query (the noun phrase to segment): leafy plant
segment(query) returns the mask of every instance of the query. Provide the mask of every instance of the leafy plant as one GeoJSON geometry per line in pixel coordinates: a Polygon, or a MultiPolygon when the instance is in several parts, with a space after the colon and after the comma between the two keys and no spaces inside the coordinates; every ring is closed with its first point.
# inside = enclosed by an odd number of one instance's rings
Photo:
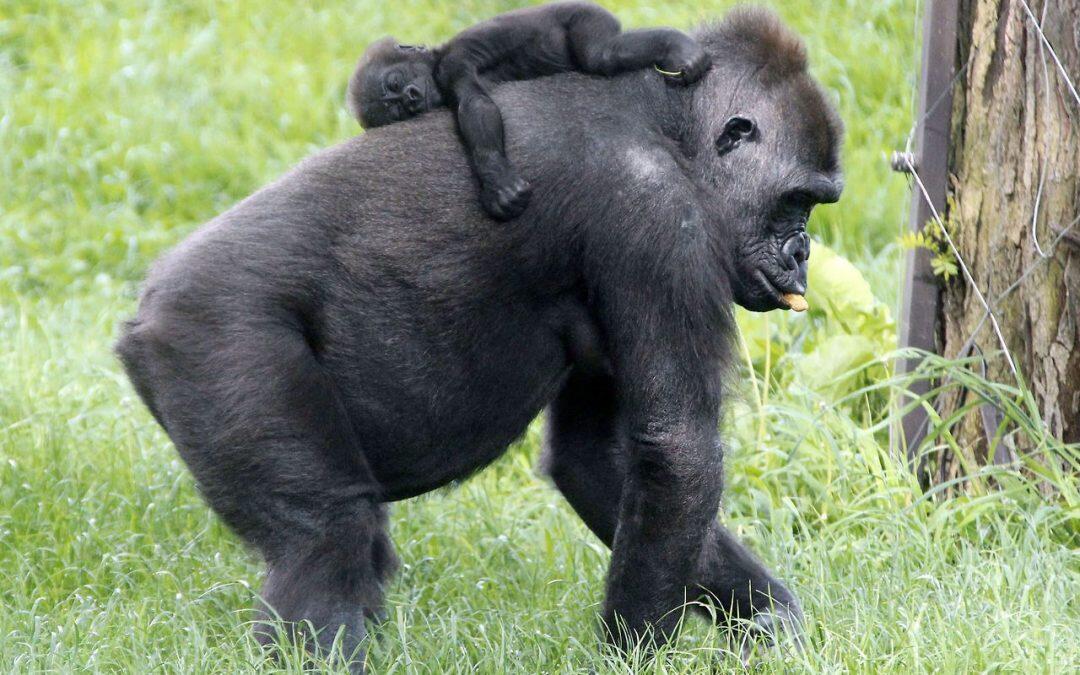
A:
{"type": "MultiPolygon", "coordinates": [[[[935,219],[929,219],[919,231],[907,231],[899,237],[900,246],[909,250],[921,249],[928,251],[931,255],[931,266],[934,274],[947,282],[958,274],[959,269],[956,257],[949,244],[941,223],[935,219]]],[[[953,196],[949,195],[947,199],[947,214],[957,213],[953,196]]],[[[954,229],[949,219],[945,225],[950,235],[954,229]]]]}
{"type": "Polygon", "coordinates": [[[889,307],[876,298],[864,276],[852,263],[829,247],[815,241],[809,263],[807,300],[811,308],[804,314],[755,314],[740,312],[739,323],[747,360],[765,379],[762,390],[777,388],[797,394],[833,399],[870,382],[888,376],[890,369],[888,362],[879,358],[895,349],[896,329],[889,307]],[[783,368],[775,366],[785,361],[783,368]]]}

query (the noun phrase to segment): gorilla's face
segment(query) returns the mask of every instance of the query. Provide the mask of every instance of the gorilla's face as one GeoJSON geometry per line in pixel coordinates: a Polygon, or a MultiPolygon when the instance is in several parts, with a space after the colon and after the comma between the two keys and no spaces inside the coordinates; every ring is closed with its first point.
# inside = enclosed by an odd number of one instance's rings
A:
{"type": "Polygon", "coordinates": [[[753,312],[782,308],[804,310],[810,240],[805,225],[815,204],[837,202],[843,186],[838,161],[841,130],[838,118],[814,82],[803,73],[785,80],[761,83],[755,74],[712,73],[696,97],[697,110],[712,110],[699,128],[698,163],[715,209],[713,215],[730,258],[726,262],[734,301],[753,312]],[[737,81],[734,89],[723,84],[737,81]]]}
{"type": "Polygon", "coordinates": [[[360,122],[365,129],[375,128],[414,117],[442,105],[442,99],[434,78],[434,58],[431,52],[423,47],[398,44],[390,38],[376,43],[365,52],[363,64],[358,68],[353,87],[359,87],[357,104],[360,122]]]}

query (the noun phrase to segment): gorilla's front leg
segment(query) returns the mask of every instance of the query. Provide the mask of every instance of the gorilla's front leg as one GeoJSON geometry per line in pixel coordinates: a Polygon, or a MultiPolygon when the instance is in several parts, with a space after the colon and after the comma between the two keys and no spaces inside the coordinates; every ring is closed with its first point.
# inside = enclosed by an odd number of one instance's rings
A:
{"type": "MultiPolygon", "coordinates": [[[[613,330],[605,330],[611,345],[619,434],[625,434],[625,466],[608,578],[604,617],[610,638],[624,648],[643,638],[666,641],[679,622],[682,606],[695,595],[697,569],[704,539],[719,507],[722,484],[722,460],[717,434],[720,394],[718,362],[698,357],[685,335],[670,333],[673,321],[636,309],[632,314],[619,312],[613,330]]],[[[635,294],[619,288],[618,301],[630,301],[635,294]]]]}
{"type": "MultiPolygon", "coordinates": [[[[614,541],[627,462],[626,445],[618,420],[617,391],[614,379],[609,376],[574,373],[547,412],[544,465],[546,470],[571,505],[596,536],[610,547],[614,541]]],[[[716,604],[718,620],[725,624],[733,617],[751,620],[764,632],[771,635],[782,629],[798,633],[801,611],[794,595],[716,520],[708,525],[687,600],[703,596],[716,604]]],[[[707,613],[701,605],[694,605],[702,614],[707,613]]]]}
{"type": "Polygon", "coordinates": [[[667,640],[680,618],[680,609],[695,593],[696,575],[705,535],[718,508],[721,488],[721,458],[718,444],[699,428],[655,422],[638,426],[629,432],[629,449],[618,522],[613,543],[604,614],[606,625],[616,645],[629,646],[653,629],[656,640],[667,640]]]}

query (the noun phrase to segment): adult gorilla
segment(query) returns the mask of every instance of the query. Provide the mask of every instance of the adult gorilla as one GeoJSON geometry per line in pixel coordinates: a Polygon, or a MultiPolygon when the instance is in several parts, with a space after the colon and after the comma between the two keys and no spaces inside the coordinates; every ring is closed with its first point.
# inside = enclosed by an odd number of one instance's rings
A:
{"type": "Polygon", "coordinates": [[[357,648],[396,560],[385,530],[384,502],[411,497],[467,476],[496,458],[547,405],[547,464],[557,486],[596,535],[613,548],[603,617],[628,629],[616,642],[653,628],[660,639],[670,634],[685,600],[707,593],[722,609],[755,620],[764,631],[800,615],[796,599],[716,522],[722,478],[717,426],[733,328],[731,301],[758,312],[786,306],[784,293],[803,293],[809,242],[804,227],[812,205],[838,199],[839,120],[807,72],[802,43],[767,12],[742,10],[697,33],[716,65],[695,88],[669,87],[656,72],[635,72],[611,79],[566,75],[500,87],[495,96],[505,115],[510,155],[535,187],[533,202],[519,222],[495,227],[477,207],[476,185],[449,113],[435,113],[373,131],[321,153],[195,232],[153,267],[135,317],[116,346],[135,388],[176,445],[210,504],[233,529],[262,552],[269,567],[262,598],[286,621],[311,620],[324,644],[344,625],[344,650],[357,648]]]}

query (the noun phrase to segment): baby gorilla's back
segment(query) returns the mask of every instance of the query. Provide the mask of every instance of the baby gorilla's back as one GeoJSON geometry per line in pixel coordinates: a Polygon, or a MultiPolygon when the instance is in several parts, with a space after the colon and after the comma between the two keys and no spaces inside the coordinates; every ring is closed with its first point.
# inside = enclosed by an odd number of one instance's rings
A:
{"type": "MultiPolygon", "coordinates": [[[[600,7],[583,3],[558,3],[525,8],[502,14],[464,30],[443,46],[440,67],[441,79],[452,80],[460,63],[465,69],[474,68],[484,82],[491,85],[512,81],[521,81],[580,69],[573,48],[584,46],[586,41],[603,41],[619,33],[619,25],[615,17],[600,7]]],[[[455,82],[447,81],[443,85],[452,93],[455,82]]]]}
{"type": "Polygon", "coordinates": [[[705,51],[691,37],[673,29],[648,29],[623,33],[617,18],[598,5],[573,1],[527,8],[500,15],[467,29],[442,46],[430,51],[383,40],[368,49],[350,83],[350,104],[366,128],[414,116],[445,102],[456,110],[459,129],[480,185],[480,201],[487,214],[501,221],[518,217],[529,206],[531,186],[506,155],[502,114],[490,96],[491,85],[576,70],[606,77],[655,65],[660,75],[680,84],[696,83],[711,63],[705,51]]]}

